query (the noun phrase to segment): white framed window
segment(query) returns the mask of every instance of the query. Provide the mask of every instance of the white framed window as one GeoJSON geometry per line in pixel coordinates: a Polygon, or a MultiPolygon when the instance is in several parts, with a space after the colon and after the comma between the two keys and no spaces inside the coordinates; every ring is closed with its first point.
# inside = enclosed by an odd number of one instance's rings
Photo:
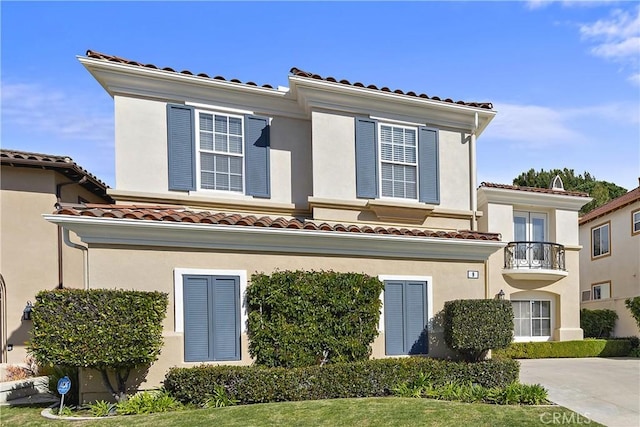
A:
{"type": "Polygon", "coordinates": [[[198,148],[197,165],[197,180],[199,189],[225,191],[240,193],[244,193],[244,116],[196,110],[197,123],[196,144],[198,148]]]}
{"type": "Polygon", "coordinates": [[[418,200],[418,193],[417,128],[397,125],[379,124],[379,128],[380,178],[380,193],[382,197],[395,198],[418,200]]]}
{"type": "Polygon", "coordinates": [[[603,282],[601,283],[593,284],[591,290],[592,300],[596,300],[609,299],[611,296],[611,282],[603,282]]]}
{"type": "Polygon", "coordinates": [[[552,318],[551,314],[552,306],[550,300],[511,300],[514,313],[514,333],[516,338],[529,338],[533,340],[538,339],[549,339],[551,335],[551,328],[552,318]]]}
{"type": "Polygon", "coordinates": [[[640,234],[640,210],[637,211],[633,212],[632,212],[631,216],[632,220],[632,235],[640,234]]]}
{"type": "Polygon", "coordinates": [[[608,255],[610,254],[610,224],[608,221],[607,223],[591,228],[591,236],[592,258],[596,258],[608,255]]]}

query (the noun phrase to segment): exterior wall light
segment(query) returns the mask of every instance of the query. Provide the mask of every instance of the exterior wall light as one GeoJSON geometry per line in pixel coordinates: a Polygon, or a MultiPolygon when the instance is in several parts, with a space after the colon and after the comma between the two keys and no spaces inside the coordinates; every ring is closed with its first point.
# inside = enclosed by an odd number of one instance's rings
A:
{"type": "Polygon", "coordinates": [[[505,294],[503,290],[501,289],[497,295],[498,299],[500,300],[504,300],[505,294]]]}
{"type": "Polygon", "coordinates": [[[23,311],[23,314],[22,319],[25,320],[31,320],[31,316],[33,308],[31,301],[27,301],[27,303],[23,311]]]}

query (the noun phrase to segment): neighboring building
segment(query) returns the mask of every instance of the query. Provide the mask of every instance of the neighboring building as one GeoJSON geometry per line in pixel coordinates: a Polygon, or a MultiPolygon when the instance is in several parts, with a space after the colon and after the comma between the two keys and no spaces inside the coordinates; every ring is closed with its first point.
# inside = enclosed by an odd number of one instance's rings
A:
{"type": "MultiPolygon", "coordinates": [[[[41,290],[65,287],[83,287],[85,270],[82,252],[63,244],[64,236],[58,227],[43,219],[43,215],[55,211],[57,202],[77,204],[86,202],[109,203],[113,201],[106,193],[107,186],[67,157],[1,149],[0,155],[0,363],[20,363],[24,361],[31,322],[22,318],[28,302],[35,303],[35,294],[41,290]]],[[[72,233],[71,241],[80,242],[72,233]]]]}
{"type": "Polygon", "coordinates": [[[580,286],[582,302],[581,307],[588,309],[610,309],[617,312],[618,318],[613,335],[619,337],[640,336],[638,326],[625,304],[627,298],[640,296],[640,186],[581,217],[579,223],[581,249],[580,264],[580,286]]]}
{"type": "MultiPolygon", "coordinates": [[[[249,364],[244,293],[253,273],[293,269],[360,272],[379,277],[385,284],[379,336],[372,345],[372,358],[416,354],[439,356],[449,355],[437,320],[445,301],[463,298],[494,298],[499,289],[533,300],[536,295],[517,294],[520,284],[506,285],[495,264],[507,245],[491,227],[502,233],[502,216],[492,219],[492,200],[485,218],[477,207],[476,140],[496,114],[491,104],[458,101],[323,77],[292,68],[288,88],[277,88],[148,65],[90,51],[80,61],[115,100],[116,186],[108,192],[119,204],[66,207],[46,219],[76,233],[89,248],[90,268],[89,286],[165,291],[169,294],[169,312],[164,324],[165,347],[142,386],[157,386],[169,367],[202,363],[249,364]]],[[[549,236],[571,248],[577,244],[577,208],[589,199],[571,194],[561,196],[512,191],[519,209],[538,204],[550,215],[549,236]],[[576,229],[555,235],[556,220],[576,229]]],[[[530,282],[554,303],[550,339],[580,338],[577,310],[577,280],[577,262],[571,254],[567,262],[576,269],[556,287],[530,282]]],[[[83,379],[83,399],[94,399],[99,391],[89,372],[83,379]]]]}
{"type": "Polygon", "coordinates": [[[503,241],[508,242],[504,250],[491,255],[488,264],[489,295],[502,294],[513,303],[515,325],[514,332],[516,341],[578,340],[583,338],[583,332],[579,325],[579,268],[578,213],[581,207],[591,200],[586,193],[564,191],[561,181],[558,186],[547,189],[483,183],[478,192],[479,208],[485,214],[480,220],[480,230],[490,230],[500,233],[503,241]]]}

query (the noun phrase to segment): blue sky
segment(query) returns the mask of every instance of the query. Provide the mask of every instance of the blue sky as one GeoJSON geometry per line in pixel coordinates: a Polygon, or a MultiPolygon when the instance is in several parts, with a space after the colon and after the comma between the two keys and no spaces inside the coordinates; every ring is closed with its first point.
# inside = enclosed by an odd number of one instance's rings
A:
{"type": "Polygon", "coordinates": [[[508,183],[526,169],[572,168],[631,189],[637,186],[640,173],[640,5],[636,2],[422,2],[234,3],[212,2],[1,2],[2,147],[69,156],[110,185],[114,186],[113,101],[75,58],[90,49],[142,62],[250,81],[286,86],[289,69],[294,66],[317,74],[458,100],[492,102],[499,113],[478,140],[478,181],[508,183]]]}

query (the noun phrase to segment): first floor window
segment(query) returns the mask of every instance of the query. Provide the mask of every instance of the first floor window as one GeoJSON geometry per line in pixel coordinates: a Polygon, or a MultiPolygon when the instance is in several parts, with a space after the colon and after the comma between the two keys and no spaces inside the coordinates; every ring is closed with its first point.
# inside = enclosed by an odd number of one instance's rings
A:
{"type": "Polygon", "coordinates": [[[198,117],[199,132],[197,133],[199,153],[200,188],[204,189],[243,192],[243,148],[244,142],[243,127],[243,117],[237,116],[199,112],[198,117]]]}
{"type": "Polygon", "coordinates": [[[637,211],[632,213],[632,234],[636,234],[640,233],[640,211],[637,211]]]}
{"type": "Polygon", "coordinates": [[[413,128],[387,125],[380,125],[380,150],[381,172],[381,193],[383,197],[388,197],[412,199],[417,199],[418,195],[417,185],[418,181],[417,150],[417,130],[413,128]]]}
{"type": "Polygon", "coordinates": [[[184,349],[185,362],[221,361],[240,360],[240,302],[239,277],[233,276],[183,275],[184,349]]]}
{"type": "Polygon", "coordinates": [[[595,300],[607,299],[611,297],[611,286],[610,282],[605,282],[601,283],[592,285],[592,299],[595,300]]]}
{"type": "Polygon", "coordinates": [[[523,301],[512,301],[514,316],[514,331],[516,337],[546,337],[551,336],[551,302],[547,300],[525,300],[523,301]]]}
{"type": "Polygon", "coordinates": [[[427,283],[422,281],[402,281],[390,280],[385,282],[384,298],[385,342],[385,351],[387,355],[405,355],[428,354],[427,331],[427,283]]]}
{"type": "Polygon", "coordinates": [[[610,230],[609,223],[596,227],[592,228],[592,257],[594,258],[606,255],[610,253],[610,230]]]}

